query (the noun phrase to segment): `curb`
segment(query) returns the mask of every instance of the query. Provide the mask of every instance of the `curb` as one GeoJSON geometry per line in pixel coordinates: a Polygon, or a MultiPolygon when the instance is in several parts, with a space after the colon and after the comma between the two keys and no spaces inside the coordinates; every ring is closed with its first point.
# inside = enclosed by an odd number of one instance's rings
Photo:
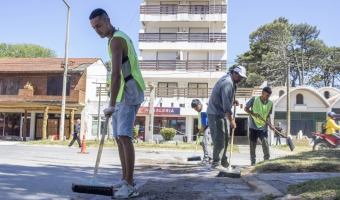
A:
{"type": "Polygon", "coordinates": [[[256,189],[259,190],[266,195],[270,195],[274,197],[280,197],[284,196],[284,194],[272,186],[256,178],[256,174],[258,173],[253,173],[254,166],[250,166],[241,170],[241,177],[247,184],[256,189]]]}

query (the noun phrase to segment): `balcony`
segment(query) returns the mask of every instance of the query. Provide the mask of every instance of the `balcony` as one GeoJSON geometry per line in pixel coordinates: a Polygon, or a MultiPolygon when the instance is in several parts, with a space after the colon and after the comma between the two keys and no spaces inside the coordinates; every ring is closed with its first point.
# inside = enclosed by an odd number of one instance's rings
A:
{"type": "Polygon", "coordinates": [[[208,94],[211,94],[212,89],[204,88],[162,88],[158,87],[155,92],[157,97],[177,97],[196,98],[208,98],[208,94]]]}
{"type": "Polygon", "coordinates": [[[227,6],[228,5],[175,5],[170,4],[166,5],[141,5],[140,10],[140,14],[158,14],[171,15],[184,13],[185,14],[226,14],[227,6]]]}
{"type": "MultiPolygon", "coordinates": [[[[157,97],[166,97],[171,98],[175,97],[196,98],[209,98],[213,89],[214,88],[164,88],[159,87],[155,88],[155,93],[157,97]]],[[[236,94],[236,98],[242,98],[249,99],[253,96],[257,96],[255,95],[262,89],[256,88],[238,88],[236,94]]],[[[145,92],[144,91],[145,96],[149,97],[150,95],[150,88],[147,88],[145,92]]]]}
{"type": "Polygon", "coordinates": [[[194,42],[201,43],[211,43],[222,42],[226,42],[226,33],[140,33],[139,36],[139,42],[189,42],[196,43],[194,42]]]}
{"type": "Polygon", "coordinates": [[[169,4],[165,5],[142,5],[140,9],[140,19],[143,23],[152,22],[160,22],[164,21],[169,22],[187,21],[192,22],[203,22],[207,21],[212,22],[225,22],[227,17],[226,13],[227,7],[226,5],[180,5],[169,4]]]}
{"type": "Polygon", "coordinates": [[[208,72],[213,71],[226,71],[226,61],[224,60],[184,60],[186,61],[180,60],[140,60],[139,63],[141,69],[147,71],[171,71],[175,70],[196,71],[204,71],[208,72]]]}
{"type": "MultiPolygon", "coordinates": [[[[61,105],[62,97],[63,96],[42,95],[33,95],[33,91],[25,90],[27,89],[19,89],[19,94],[17,95],[0,95],[0,105],[8,105],[31,104],[49,104],[53,105],[56,104],[61,105]]],[[[71,90],[69,96],[66,96],[66,104],[77,104],[84,105],[85,103],[85,92],[83,91],[75,90],[71,90]]]]}

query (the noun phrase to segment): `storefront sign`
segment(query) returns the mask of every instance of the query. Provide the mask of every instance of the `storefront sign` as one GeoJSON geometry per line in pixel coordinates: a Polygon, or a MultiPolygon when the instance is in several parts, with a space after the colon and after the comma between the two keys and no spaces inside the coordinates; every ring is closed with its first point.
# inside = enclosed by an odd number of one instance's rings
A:
{"type": "MultiPolygon", "coordinates": [[[[176,115],[180,114],[180,108],[164,107],[155,107],[154,110],[154,114],[157,115],[176,115]]],[[[149,107],[140,107],[139,112],[138,110],[138,114],[149,114],[149,107]]]]}

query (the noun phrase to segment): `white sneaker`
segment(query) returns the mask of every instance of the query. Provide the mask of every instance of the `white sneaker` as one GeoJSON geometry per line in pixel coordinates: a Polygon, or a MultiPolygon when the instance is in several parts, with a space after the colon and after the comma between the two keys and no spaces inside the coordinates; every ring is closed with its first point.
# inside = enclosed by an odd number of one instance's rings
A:
{"type": "Polygon", "coordinates": [[[120,179],[120,180],[112,185],[112,187],[116,190],[117,190],[123,186],[126,181],[122,179],[120,179]]]}
{"type": "Polygon", "coordinates": [[[216,165],[212,164],[211,167],[211,171],[227,172],[229,171],[229,170],[221,165],[216,165]]]}
{"type": "Polygon", "coordinates": [[[125,199],[138,196],[140,194],[138,193],[136,188],[130,185],[124,180],[123,179],[124,183],[123,186],[116,192],[115,193],[113,197],[113,198],[118,199],[125,199]]]}
{"type": "MultiPolygon", "coordinates": [[[[114,189],[115,190],[119,190],[124,184],[125,182],[126,184],[126,181],[122,179],[120,179],[120,180],[112,185],[112,186],[114,189]]],[[[133,186],[135,186],[136,185],[134,181],[133,186]]]]}
{"type": "Polygon", "coordinates": [[[202,161],[198,163],[198,165],[203,166],[208,166],[209,165],[209,161],[203,160],[202,161]]]}

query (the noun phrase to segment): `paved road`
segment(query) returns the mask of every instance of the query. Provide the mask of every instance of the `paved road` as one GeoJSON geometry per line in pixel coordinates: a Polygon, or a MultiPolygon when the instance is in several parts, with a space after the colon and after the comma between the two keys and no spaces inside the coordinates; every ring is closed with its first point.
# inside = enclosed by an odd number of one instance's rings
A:
{"type": "MultiPolygon", "coordinates": [[[[70,186],[73,182],[85,184],[91,180],[98,149],[92,148],[87,148],[88,154],[79,154],[80,149],[55,146],[26,146],[19,143],[0,141],[0,199],[32,199],[36,200],[43,199],[105,200],[112,199],[107,196],[73,193],[70,186]]],[[[135,180],[141,196],[133,199],[165,199],[259,199],[268,193],[263,188],[250,185],[258,181],[261,183],[269,183],[274,181],[272,176],[250,176],[249,180],[223,177],[216,177],[217,173],[209,170],[203,167],[197,166],[197,162],[187,162],[187,157],[193,156],[193,151],[145,150],[136,150],[136,161],[135,180]]],[[[120,171],[118,154],[116,149],[104,149],[98,177],[98,181],[105,183],[111,183],[120,179],[120,171]]],[[[250,163],[248,146],[240,146],[241,152],[232,154],[235,159],[231,163],[245,169],[250,163]]],[[[285,155],[290,152],[284,152],[272,151],[272,157],[277,157],[285,155]]],[[[262,155],[261,148],[259,145],[257,154],[261,159],[262,155]]],[[[202,153],[196,152],[196,156],[202,153]]],[[[278,192],[282,192],[283,190],[278,189],[278,192]]]]}

